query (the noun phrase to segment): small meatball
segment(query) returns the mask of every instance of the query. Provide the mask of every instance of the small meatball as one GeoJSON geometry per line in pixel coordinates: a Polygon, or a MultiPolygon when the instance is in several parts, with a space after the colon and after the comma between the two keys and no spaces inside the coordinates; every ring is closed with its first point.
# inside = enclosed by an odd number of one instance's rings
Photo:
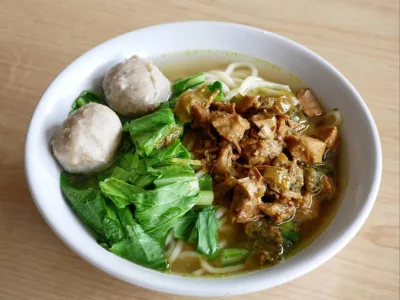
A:
{"type": "Polygon", "coordinates": [[[310,89],[302,89],[297,93],[297,97],[299,101],[303,111],[306,116],[311,117],[322,115],[324,111],[319,102],[315,96],[311,91],[310,89]]]}
{"type": "Polygon", "coordinates": [[[339,134],[338,130],[336,126],[329,126],[331,127],[326,127],[317,129],[314,135],[312,136],[326,143],[326,145],[327,149],[336,148],[339,146],[339,134]]]}
{"type": "Polygon", "coordinates": [[[157,67],[150,62],[136,55],[129,59],[112,67],[107,73],[103,82],[103,89],[107,102],[112,109],[124,116],[140,116],[152,112],[163,102],[167,101],[171,91],[171,86],[170,82],[161,72],[157,67]]]}
{"type": "Polygon", "coordinates": [[[282,144],[277,141],[273,139],[259,140],[248,138],[250,139],[245,139],[239,144],[242,148],[242,156],[247,163],[251,165],[271,164],[274,159],[281,153],[283,148],[282,144]]]}
{"type": "Polygon", "coordinates": [[[211,112],[211,122],[219,134],[227,140],[237,145],[239,141],[243,138],[245,131],[249,129],[250,125],[248,121],[237,114],[233,114],[217,111],[211,112]]]}
{"type": "Polygon", "coordinates": [[[95,103],[89,103],[73,113],[65,120],[53,139],[51,144],[55,157],[65,170],[71,173],[79,173],[84,174],[99,171],[105,169],[111,165],[115,154],[121,141],[122,131],[122,125],[116,113],[106,106],[95,103]]]}
{"type": "Polygon", "coordinates": [[[290,202],[284,204],[276,202],[272,203],[263,203],[259,205],[259,209],[267,215],[276,223],[281,223],[288,220],[295,214],[296,210],[294,203],[290,201],[290,202]]]}
{"type": "Polygon", "coordinates": [[[266,114],[259,114],[252,116],[250,120],[260,129],[259,134],[258,132],[259,137],[265,139],[274,137],[277,127],[277,121],[275,116],[271,116],[266,114]]]}
{"type": "Polygon", "coordinates": [[[325,143],[317,139],[309,137],[303,136],[289,136],[284,139],[287,144],[289,150],[294,159],[298,159],[302,162],[309,164],[322,163],[323,157],[326,147],[325,143]]]}

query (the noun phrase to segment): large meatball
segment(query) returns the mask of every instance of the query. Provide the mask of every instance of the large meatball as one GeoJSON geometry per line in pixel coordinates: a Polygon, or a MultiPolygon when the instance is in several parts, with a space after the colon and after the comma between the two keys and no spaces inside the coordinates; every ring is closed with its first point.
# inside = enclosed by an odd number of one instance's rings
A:
{"type": "Polygon", "coordinates": [[[167,100],[171,91],[171,83],[161,72],[157,67],[150,62],[135,55],[129,59],[112,67],[108,72],[105,77],[102,85],[107,102],[112,109],[124,116],[140,116],[152,112],[163,102],[167,100]]]}
{"type": "Polygon", "coordinates": [[[122,126],[117,114],[105,105],[94,103],[89,103],[79,109],[68,117],[64,122],[52,140],[52,147],[54,155],[65,170],[72,173],[89,173],[102,170],[110,166],[120,143],[122,134],[122,126]]]}

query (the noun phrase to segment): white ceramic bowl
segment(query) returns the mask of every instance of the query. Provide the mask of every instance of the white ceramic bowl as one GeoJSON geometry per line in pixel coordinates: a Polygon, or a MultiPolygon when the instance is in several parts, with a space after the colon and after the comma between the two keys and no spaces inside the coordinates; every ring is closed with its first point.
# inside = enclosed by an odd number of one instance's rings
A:
{"type": "Polygon", "coordinates": [[[381,151],[378,133],[368,108],[359,94],[346,78],[330,64],[314,53],[304,47],[278,35],[259,29],[236,24],[212,22],[185,22],[160,25],[137,30],[112,39],[98,46],[81,56],[60,73],[43,95],[33,115],[27,135],[25,158],[26,173],[31,193],[36,204],[42,215],[52,229],[69,247],[83,258],[98,268],[124,281],[150,289],[176,294],[203,296],[215,296],[241,294],[268,288],[287,282],[310,271],[325,262],[342,249],[358,232],[371,210],[379,188],[381,172],[381,151]],[[237,52],[257,57],[280,66],[299,77],[323,99],[326,106],[339,108],[345,118],[341,134],[344,141],[343,157],[347,164],[347,175],[348,183],[343,195],[343,199],[334,219],[326,229],[314,242],[299,253],[282,263],[271,268],[238,276],[223,278],[192,278],[166,274],[145,268],[123,259],[103,249],[88,232],[65,201],[60,190],[59,175],[61,170],[52,156],[49,145],[55,129],[67,116],[72,100],[83,90],[93,88],[99,81],[109,67],[134,53],[147,57],[155,57],[163,53],[175,52],[190,49],[211,49],[237,52]]]}

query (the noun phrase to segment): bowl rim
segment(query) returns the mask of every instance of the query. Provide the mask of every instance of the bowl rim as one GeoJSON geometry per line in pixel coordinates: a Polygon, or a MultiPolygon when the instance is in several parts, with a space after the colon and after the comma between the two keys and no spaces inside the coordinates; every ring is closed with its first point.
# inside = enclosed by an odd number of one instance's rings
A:
{"type": "Polygon", "coordinates": [[[105,41],[84,53],[63,69],[51,83],[42,96],[35,109],[30,121],[26,137],[25,148],[25,171],[30,192],[37,208],[46,222],[56,235],[74,252],[94,266],[109,274],[126,282],[154,290],[174,294],[198,296],[212,296],[235,295],[258,291],[280,285],[303,275],[326,262],[347,245],[360,229],[370,213],[378,193],[381,179],[382,167],[382,151],[377,127],[367,106],[358,92],[345,76],[324,59],[304,46],[275,33],[251,26],[227,22],[203,21],[189,21],[187,22],[174,22],[155,25],[142,28],[125,33],[105,41]],[[39,193],[33,182],[33,171],[31,166],[35,158],[30,155],[29,148],[33,141],[32,136],[45,105],[43,100],[52,92],[52,86],[61,81],[66,74],[77,66],[83,61],[89,58],[91,54],[98,50],[138,31],[149,31],[163,27],[174,27],[196,25],[207,27],[229,26],[233,29],[243,29],[263,32],[263,33],[290,45],[306,53],[333,72],[340,82],[350,90],[355,100],[360,106],[371,127],[373,144],[376,162],[372,186],[369,186],[368,198],[364,202],[361,209],[348,228],[341,233],[333,243],[320,252],[307,263],[299,264],[295,271],[287,274],[268,286],[262,285],[263,273],[258,271],[257,284],[253,281],[257,278],[248,274],[223,278],[194,278],[155,272],[161,276],[151,275],[157,280],[145,280],[136,277],[128,276],[111,267],[101,260],[93,258],[85,250],[81,248],[71,239],[64,236],[50,218],[50,214],[41,203],[39,193]],[[173,277],[176,285],[189,285],[181,288],[167,286],[160,279],[164,276],[173,277]],[[209,289],[197,290],[201,287],[206,287],[212,281],[218,281],[218,286],[209,289]],[[238,288],[236,278],[246,278],[250,278],[238,288]]]}

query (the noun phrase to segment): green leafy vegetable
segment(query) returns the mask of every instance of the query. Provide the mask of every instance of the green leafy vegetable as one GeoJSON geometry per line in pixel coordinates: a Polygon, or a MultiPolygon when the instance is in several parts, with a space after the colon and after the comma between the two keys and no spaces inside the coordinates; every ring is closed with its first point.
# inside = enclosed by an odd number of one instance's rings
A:
{"type": "Polygon", "coordinates": [[[134,221],[132,214],[129,208],[118,209],[113,203],[109,201],[96,189],[71,175],[66,172],[62,172],[60,181],[62,190],[72,208],[82,220],[94,230],[101,238],[107,242],[106,249],[111,245],[110,250],[114,253],[120,256],[135,262],[141,265],[155,269],[164,270],[167,268],[167,262],[164,256],[160,243],[148,235],[137,222],[134,221]]]}
{"type": "MultiPolygon", "coordinates": [[[[196,226],[194,226],[190,232],[189,237],[188,235],[187,241],[190,243],[197,243],[198,241],[198,232],[196,226]]],[[[196,220],[197,222],[197,219],[196,220]]]]}
{"type": "Polygon", "coordinates": [[[111,167],[107,169],[102,171],[98,174],[97,175],[97,181],[96,185],[99,181],[104,181],[106,179],[110,177],[114,169],[114,167],[111,167]]]}
{"type": "Polygon", "coordinates": [[[210,174],[206,174],[200,178],[199,181],[200,192],[199,199],[197,203],[197,205],[212,205],[214,199],[214,195],[212,185],[212,178],[210,174]]]}
{"type": "Polygon", "coordinates": [[[112,170],[112,174],[111,172],[110,177],[118,179],[124,181],[128,181],[129,179],[132,175],[132,173],[125,170],[119,167],[114,167],[112,170]]]}
{"type": "Polygon", "coordinates": [[[122,224],[125,228],[127,232],[127,238],[126,238],[115,244],[110,249],[112,252],[122,257],[147,267],[159,270],[163,270],[167,269],[168,265],[167,261],[163,253],[163,249],[159,243],[145,232],[141,226],[134,220],[130,211],[128,209],[123,211],[119,211],[119,216],[122,224]]]}
{"type": "Polygon", "coordinates": [[[204,73],[200,73],[193,76],[183,79],[179,79],[175,81],[172,85],[172,90],[174,94],[179,94],[187,90],[196,86],[204,83],[206,78],[204,73]]]}
{"type": "Polygon", "coordinates": [[[173,232],[175,237],[183,240],[188,241],[191,233],[196,223],[197,217],[197,213],[190,209],[187,213],[176,221],[173,226],[173,232]]]}
{"type": "Polygon", "coordinates": [[[185,214],[189,209],[195,205],[198,199],[199,191],[198,180],[190,180],[192,181],[179,182],[161,187],[156,189],[133,195],[133,201],[136,208],[135,212],[135,216],[146,232],[150,233],[154,231],[162,229],[165,233],[173,226],[173,222],[185,214]]]}
{"type": "Polygon", "coordinates": [[[130,125],[129,122],[125,122],[123,125],[123,131],[129,133],[129,129],[130,125]]]}
{"type": "Polygon", "coordinates": [[[98,175],[99,181],[103,181],[110,177],[118,179],[122,181],[130,183],[139,188],[144,189],[148,187],[153,184],[154,177],[150,175],[144,170],[146,166],[144,161],[140,161],[136,169],[132,169],[131,171],[127,171],[120,167],[116,166],[105,172],[98,175]]]}
{"type": "Polygon", "coordinates": [[[197,201],[196,205],[212,205],[214,199],[214,195],[213,191],[200,191],[198,203],[197,201]]]}
{"type": "Polygon", "coordinates": [[[171,160],[171,158],[179,158],[186,159],[190,158],[190,154],[187,149],[183,146],[181,142],[179,140],[173,142],[168,146],[160,150],[153,151],[150,156],[150,157],[146,162],[147,166],[151,167],[152,166],[157,165],[170,164],[171,160]]]}
{"type": "MultiPolygon", "coordinates": [[[[171,158],[187,158],[191,155],[178,139],[177,141],[172,142],[168,147],[166,147],[160,150],[153,150],[149,158],[142,159],[139,157],[138,152],[133,153],[129,152],[118,156],[115,161],[114,168],[113,168],[98,178],[103,180],[109,177],[113,177],[132,184],[141,188],[149,188],[153,183],[154,179],[160,179],[157,183],[157,186],[165,185],[169,183],[162,183],[164,180],[170,183],[176,182],[178,178],[174,180],[172,178],[166,179],[160,167],[165,166],[172,166],[171,158]],[[161,181],[161,177],[165,178],[161,181]],[[158,170],[157,172],[154,168],[158,170]]],[[[184,173],[181,177],[193,175],[192,169],[188,166],[180,165],[169,169],[165,169],[164,173],[168,171],[178,170],[182,170],[184,173]]],[[[175,171],[173,176],[177,176],[177,171],[175,171]]],[[[171,173],[168,177],[173,177],[171,173]]]]}
{"type": "Polygon", "coordinates": [[[165,108],[169,108],[173,110],[175,107],[177,103],[178,99],[178,97],[176,96],[174,97],[173,97],[169,100],[165,102],[161,103],[158,109],[160,110],[165,108]]]}
{"type": "Polygon", "coordinates": [[[216,101],[219,101],[224,100],[224,96],[222,91],[223,89],[222,83],[218,81],[216,81],[212,84],[207,86],[208,89],[212,92],[219,90],[219,92],[217,96],[215,98],[216,101]]]}
{"type": "Polygon", "coordinates": [[[74,101],[72,104],[71,109],[72,109],[71,112],[75,111],[81,107],[89,103],[93,102],[103,104],[105,104],[104,100],[97,94],[93,92],[89,91],[83,91],[74,101]]]}
{"type": "MultiPolygon", "coordinates": [[[[125,132],[125,130],[122,135],[122,139],[120,149],[119,147],[118,155],[124,154],[128,152],[133,152],[134,146],[129,132],[125,132]]],[[[127,124],[126,122],[125,124],[127,124]]]]}
{"type": "Polygon", "coordinates": [[[283,233],[284,237],[288,239],[293,242],[295,242],[299,241],[300,237],[300,234],[297,232],[288,231],[288,232],[283,233]]]}
{"type": "Polygon", "coordinates": [[[299,227],[293,221],[289,221],[279,225],[279,227],[281,230],[282,234],[284,237],[292,242],[296,242],[300,240],[300,238],[299,227]]]}
{"type": "Polygon", "coordinates": [[[139,187],[139,188],[146,189],[153,184],[154,179],[152,176],[148,175],[140,175],[131,183],[133,184],[139,187]]]}
{"type": "Polygon", "coordinates": [[[198,245],[196,250],[200,253],[206,256],[212,260],[216,258],[219,254],[218,235],[218,220],[215,214],[215,208],[212,206],[207,206],[200,211],[196,222],[196,228],[198,240],[198,245]]]}
{"type": "Polygon", "coordinates": [[[130,126],[129,129],[131,133],[132,134],[139,133],[150,130],[155,127],[162,125],[164,125],[174,123],[174,116],[172,110],[168,109],[163,109],[144,116],[134,120],[130,122],[130,126]]]}
{"type": "Polygon", "coordinates": [[[160,187],[178,182],[192,181],[196,179],[193,169],[187,165],[167,165],[169,166],[164,166],[156,168],[149,169],[148,172],[154,176],[158,178],[154,180],[155,187],[160,187]]]}
{"type": "Polygon", "coordinates": [[[144,192],[144,190],[140,188],[115,178],[111,177],[99,183],[101,189],[104,194],[113,201],[115,205],[119,208],[123,208],[128,205],[132,203],[133,194],[144,192]]]}
{"type": "Polygon", "coordinates": [[[176,125],[173,113],[171,109],[167,108],[155,112],[137,119],[130,122],[130,126],[129,128],[131,135],[133,141],[140,155],[145,156],[149,156],[151,152],[155,149],[157,149],[164,144],[166,136],[170,133],[170,128],[176,125]]]}
{"type": "Polygon", "coordinates": [[[211,191],[213,190],[212,183],[212,178],[210,174],[205,174],[205,175],[200,178],[199,177],[199,182],[200,190],[205,191],[211,191]]]}
{"type": "Polygon", "coordinates": [[[140,188],[146,188],[150,186],[153,182],[154,178],[148,174],[147,169],[146,160],[140,159],[137,152],[134,153],[130,152],[119,156],[116,159],[112,173],[107,176],[99,177],[103,180],[109,177],[114,177],[121,180],[126,181],[140,188]]]}
{"type": "Polygon", "coordinates": [[[113,203],[109,201],[101,194],[100,190],[82,184],[78,182],[74,182],[74,177],[70,174],[64,171],[61,173],[60,182],[62,191],[71,207],[84,223],[88,225],[102,238],[109,244],[115,243],[121,240],[126,234],[121,226],[117,214],[117,208],[113,203]]]}
{"type": "Polygon", "coordinates": [[[115,161],[114,165],[123,169],[129,172],[137,168],[139,158],[137,153],[127,152],[129,153],[126,153],[117,157],[115,161]]]}
{"type": "Polygon", "coordinates": [[[239,264],[244,262],[250,253],[252,251],[250,251],[246,249],[235,248],[231,248],[229,249],[223,249],[221,252],[221,262],[222,266],[230,266],[239,264]]]}

